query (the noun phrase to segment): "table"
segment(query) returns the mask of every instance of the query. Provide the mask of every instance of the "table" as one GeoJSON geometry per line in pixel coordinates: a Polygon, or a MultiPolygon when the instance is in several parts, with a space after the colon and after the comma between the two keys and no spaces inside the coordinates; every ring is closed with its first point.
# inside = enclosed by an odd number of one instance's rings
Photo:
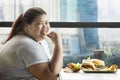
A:
{"type": "Polygon", "coordinates": [[[82,71],[81,71],[77,73],[67,73],[63,72],[63,69],[60,73],[59,76],[59,80],[120,80],[120,69],[118,69],[116,73],[85,73],[82,71]]]}

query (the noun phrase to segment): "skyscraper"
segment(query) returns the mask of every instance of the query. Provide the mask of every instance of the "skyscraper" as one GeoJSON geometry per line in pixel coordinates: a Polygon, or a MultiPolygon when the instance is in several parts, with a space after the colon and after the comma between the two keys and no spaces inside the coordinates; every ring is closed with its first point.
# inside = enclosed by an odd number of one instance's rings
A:
{"type": "MultiPolygon", "coordinates": [[[[65,21],[68,22],[66,21],[73,22],[75,21],[80,22],[97,22],[97,1],[95,0],[60,0],[61,15],[60,17],[61,21],[65,21]]],[[[77,47],[80,51],[80,53],[84,53],[84,51],[88,48],[95,48],[93,47],[99,48],[99,44],[98,40],[99,42],[98,32],[97,28],[78,28],[79,30],[78,29],[78,34],[76,35],[79,39],[78,38],[79,42],[79,47],[77,47]]],[[[71,46],[75,45],[75,43],[72,45],[71,46]]],[[[72,43],[72,42],[73,41],[69,42],[72,43]]],[[[80,26],[75,26],[78,27],[80,26]]],[[[73,36],[72,38],[74,38],[73,36]]]]}
{"type": "MultiPolygon", "coordinates": [[[[97,8],[98,10],[97,5],[97,0],[78,0],[78,5],[77,3],[79,16],[78,19],[78,21],[83,22],[97,22],[98,11],[97,8]]],[[[84,34],[85,44],[86,44],[86,48],[97,48],[98,50],[99,46],[99,39],[98,32],[97,28],[84,28],[83,30],[84,34]]]]}

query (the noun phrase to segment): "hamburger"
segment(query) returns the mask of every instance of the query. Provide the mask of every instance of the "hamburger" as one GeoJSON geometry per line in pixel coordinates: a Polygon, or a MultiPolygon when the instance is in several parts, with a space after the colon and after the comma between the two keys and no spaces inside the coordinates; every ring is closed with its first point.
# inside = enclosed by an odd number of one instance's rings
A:
{"type": "Polygon", "coordinates": [[[94,71],[96,69],[95,65],[91,62],[83,62],[81,65],[81,70],[86,71],[94,71]]]}
{"type": "Polygon", "coordinates": [[[105,66],[105,62],[103,60],[97,59],[91,59],[91,61],[95,66],[97,68],[105,66]]]}
{"type": "Polygon", "coordinates": [[[82,60],[81,69],[84,71],[96,71],[98,68],[103,67],[105,66],[105,62],[103,60],[97,59],[90,59],[90,57],[86,58],[88,59],[84,59],[82,60]]]}

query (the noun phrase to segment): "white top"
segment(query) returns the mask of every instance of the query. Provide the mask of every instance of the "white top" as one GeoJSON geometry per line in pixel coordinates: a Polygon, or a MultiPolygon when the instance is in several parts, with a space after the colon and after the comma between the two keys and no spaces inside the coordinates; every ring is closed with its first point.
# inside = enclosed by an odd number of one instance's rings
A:
{"type": "MultiPolygon", "coordinates": [[[[49,62],[51,58],[49,51],[49,49],[46,41],[44,40],[39,43],[38,43],[32,39],[27,36],[22,35],[18,35],[16,36],[9,41],[1,48],[0,53],[0,75],[5,76],[3,77],[7,79],[2,79],[5,80],[30,80],[34,80],[32,76],[33,75],[30,75],[26,69],[28,67],[35,64],[40,63],[49,62]]],[[[1,76],[0,77],[1,79],[1,76]]]]}
{"type": "Polygon", "coordinates": [[[85,73],[82,71],[75,73],[69,73],[63,72],[63,69],[60,73],[59,76],[59,80],[120,80],[120,69],[118,69],[116,73],[85,73]]]}

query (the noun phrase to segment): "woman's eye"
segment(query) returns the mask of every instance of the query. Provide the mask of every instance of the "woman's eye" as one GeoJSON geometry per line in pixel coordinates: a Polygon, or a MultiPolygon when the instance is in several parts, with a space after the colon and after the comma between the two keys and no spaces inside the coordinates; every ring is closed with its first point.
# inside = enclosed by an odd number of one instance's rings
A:
{"type": "Polygon", "coordinates": [[[46,24],[50,23],[48,22],[44,23],[46,24]]]}
{"type": "Polygon", "coordinates": [[[38,25],[42,25],[42,23],[38,23],[38,25]]]}

